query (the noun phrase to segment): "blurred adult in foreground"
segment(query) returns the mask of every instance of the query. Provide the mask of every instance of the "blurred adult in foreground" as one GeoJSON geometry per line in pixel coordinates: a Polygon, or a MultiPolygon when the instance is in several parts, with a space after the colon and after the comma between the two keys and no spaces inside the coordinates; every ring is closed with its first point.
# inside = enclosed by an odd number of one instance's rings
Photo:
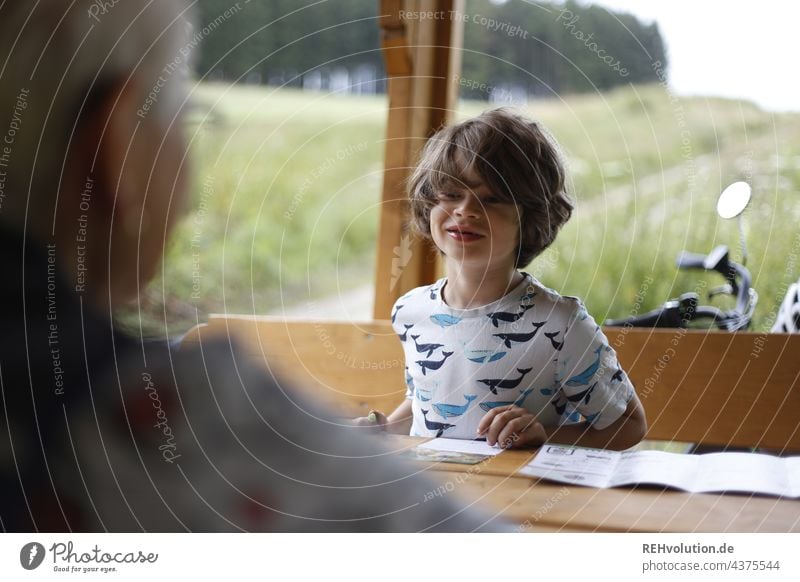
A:
{"type": "Polygon", "coordinates": [[[437,488],[381,449],[379,443],[325,420],[325,415],[260,370],[251,368],[226,341],[198,349],[171,350],[167,342],[148,342],[113,328],[113,309],[135,298],[157,270],[169,232],[181,209],[187,188],[182,116],[191,28],[186,3],[179,1],[97,3],[84,0],[49,0],[39,3],[7,2],[0,6],[0,260],[4,281],[0,289],[0,528],[6,531],[212,531],[233,530],[288,531],[466,531],[489,528],[485,515],[464,509],[452,499],[425,495],[437,488]]]}

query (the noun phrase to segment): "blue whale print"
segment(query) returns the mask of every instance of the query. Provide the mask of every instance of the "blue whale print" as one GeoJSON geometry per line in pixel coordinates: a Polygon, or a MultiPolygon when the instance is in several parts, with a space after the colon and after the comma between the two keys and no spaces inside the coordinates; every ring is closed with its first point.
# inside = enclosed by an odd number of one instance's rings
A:
{"type": "Polygon", "coordinates": [[[391,315],[391,323],[395,323],[397,315],[400,309],[404,308],[404,304],[399,304],[397,305],[396,305],[394,310],[392,314],[391,315]]]}
{"type": "Polygon", "coordinates": [[[504,333],[492,334],[493,336],[501,339],[507,348],[512,348],[512,342],[524,343],[532,340],[536,335],[538,331],[547,321],[540,322],[532,322],[534,329],[531,333],[504,333]]]}
{"type": "Polygon", "coordinates": [[[432,343],[419,344],[417,341],[420,337],[420,335],[411,335],[411,336],[415,344],[418,353],[423,353],[428,352],[426,357],[430,358],[434,352],[439,348],[444,347],[444,344],[432,343]]]}
{"type": "Polygon", "coordinates": [[[571,402],[580,402],[582,401],[586,404],[588,404],[590,400],[593,391],[597,385],[597,382],[594,382],[589,388],[576,394],[571,396],[567,396],[567,400],[571,402]]]}
{"type": "Polygon", "coordinates": [[[600,353],[604,347],[602,345],[597,347],[597,349],[593,352],[597,355],[595,362],[590,365],[580,373],[568,379],[565,385],[570,386],[576,386],[588,384],[589,380],[592,378],[599,368],[600,360],[600,353]]]}
{"type": "Polygon", "coordinates": [[[501,406],[513,405],[518,406],[522,406],[529,395],[533,392],[534,388],[532,387],[522,392],[516,400],[512,401],[486,402],[479,403],[480,408],[487,412],[492,409],[501,406]]]}
{"type": "Polygon", "coordinates": [[[429,317],[435,324],[443,328],[457,324],[463,319],[459,317],[446,314],[435,314],[429,317]]]}
{"type": "Polygon", "coordinates": [[[473,362],[483,364],[500,360],[509,352],[492,350],[466,350],[465,348],[464,353],[468,360],[473,362]]]}
{"type": "Polygon", "coordinates": [[[399,338],[401,342],[406,342],[407,338],[408,331],[415,325],[413,324],[403,324],[405,328],[405,330],[403,334],[398,335],[399,338]]]}
{"type": "Polygon", "coordinates": [[[556,384],[540,389],[540,393],[543,395],[549,396],[554,395],[558,387],[558,386],[557,382],[556,384]]]}
{"type": "Polygon", "coordinates": [[[427,418],[428,410],[420,409],[424,417],[425,421],[426,428],[429,430],[433,430],[437,431],[436,438],[441,437],[444,431],[448,429],[452,428],[456,425],[451,424],[432,421],[427,418]]]}
{"type": "Polygon", "coordinates": [[[521,374],[519,378],[515,379],[506,379],[502,378],[498,379],[482,379],[477,381],[487,385],[491,392],[498,395],[497,388],[506,389],[510,389],[515,388],[520,385],[525,376],[533,369],[531,368],[525,369],[517,368],[517,372],[521,374]]]}
{"type": "Polygon", "coordinates": [[[556,351],[561,351],[564,345],[564,341],[557,341],[556,338],[561,332],[557,331],[555,332],[545,332],[544,335],[550,340],[553,347],[556,351]]]}
{"type": "Polygon", "coordinates": [[[420,365],[423,375],[426,375],[427,370],[435,370],[440,368],[450,356],[452,356],[454,352],[446,352],[442,351],[443,359],[438,361],[428,360],[419,360],[415,362],[420,365]]]}
{"type": "Polygon", "coordinates": [[[438,414],[444,418],[459,416],[463,415],[467,410],[472,401],[476,399],[478,395],[468,395],[463,395],[467,402],[462,405],[457,405],[442,403],[433,404],[433,408],[438,414]]]}
{"type": "Polygon", "coordinates": [[[531,305],[521,305],[519,313],[501,312],[494,312],[487,315],[487,317],[491,320],[494,327],[499,327],[499,322],[514,323],[523,317],[526,311],[533,307],[532,303],[531,305]]]}
{"type": "Polygon", "coordinates": [[[416,394],[419,400],[423,402],[427,402],[431,400],[431,390],[426,388],[418,387],[416,390],[416,394]]]}

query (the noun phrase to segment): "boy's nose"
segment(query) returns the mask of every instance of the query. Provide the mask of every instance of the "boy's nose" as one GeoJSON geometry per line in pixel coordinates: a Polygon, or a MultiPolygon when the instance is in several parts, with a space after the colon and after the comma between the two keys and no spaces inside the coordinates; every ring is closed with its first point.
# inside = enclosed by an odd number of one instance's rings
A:
{"type": "Polygon", "coordinates": [[[456,213],[463,216],[477,217],[481,216],[483,212],[483,208],[481,203],[477,196],[467,194],[462,199],[456,209],[456,213]]]}

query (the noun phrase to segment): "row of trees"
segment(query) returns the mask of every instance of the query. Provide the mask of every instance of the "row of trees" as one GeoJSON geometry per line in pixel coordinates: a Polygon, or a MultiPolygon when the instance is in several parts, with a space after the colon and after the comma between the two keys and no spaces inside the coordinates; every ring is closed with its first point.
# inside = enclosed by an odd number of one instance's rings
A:
{"type": "MultiPolygon", "coordinates": [[[[475,98],[490,98],[504,94],[542,95],[605,90],[620,84],[658,81],[653,65],[658,60],[664,68],[667,61],[663,42],[656,23],[646,24],[627,14],[614,13],[595,6],[584,6],[571,0],[563,4],[514,0],[501,3],[484,0],[467,0],[464,18],[465,33],[463,67],[462,95],[475,98]]],[[[199,50],[197,74],[241,82],[283,84],[310,88],[367,92],[384,91],[382,56],[379,49],[378,0],[317,1],[277,0],[249,2],[242,0],[233,5],[227,0],[199,0],[200,16],[195,42],[199,50]]]]}

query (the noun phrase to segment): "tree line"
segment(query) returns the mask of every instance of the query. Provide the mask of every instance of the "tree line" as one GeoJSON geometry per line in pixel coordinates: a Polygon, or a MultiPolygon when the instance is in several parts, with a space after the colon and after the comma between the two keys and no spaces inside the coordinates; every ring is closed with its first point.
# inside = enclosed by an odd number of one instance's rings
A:
{"type": "MultiPolygon", "coordinates": [[[[585,6],[572,0],[562,4],[548,2],[467,0],[464,15],[464,44],[461,91],[464,97],[490,99],[518,94],[538,96],[606,90],[620,84],[657,82],[656,63],[664,70],[667,63],[664,44],[656,23],[643,23],[630,14],[611,12],[597,6],[585,6]]],[[[257,1],[199,0],[196,73],[211,79],[369,93],[385,91],[384,71],[380,46],[378,15],[379,0],[331,0],[320,2],[289,0],[257,1]]],[[[410,18],[432,17],[423,13],[406,15],[410,18]]]]}

